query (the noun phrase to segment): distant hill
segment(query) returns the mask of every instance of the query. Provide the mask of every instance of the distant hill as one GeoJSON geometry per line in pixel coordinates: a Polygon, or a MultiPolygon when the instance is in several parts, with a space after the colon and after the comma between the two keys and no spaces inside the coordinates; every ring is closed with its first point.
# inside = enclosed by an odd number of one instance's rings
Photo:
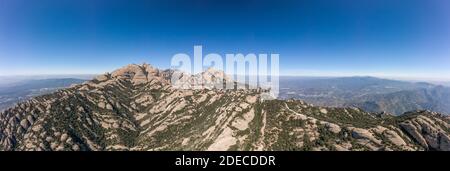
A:
{"type": "Polygon", "coordinates": [[[69,87],[73,84],[78,84],[86,81],[82,79],[68,78],[54,78],[52,79],[44,79],[32,80],[30,79],[26,80],[22,80],[0,86],[0,111],[12,106],[16,103],[20,101],[28,99],[32,97],[49,93],[53,92],[58,89],[63,88],[69,87]]]}
{"type": "Polygon", "coordinates": [[[68,75],[0,75],[0,88],[5,87],[11,87],[16,85],[25,83],[29,81],[35,80],[43,80],[62,79],[73,79],[86,80],[90,80],[92,79],[97,75],[93,74],[70,74],[68,75]]]}
{"type": "Polygon", "coordinates": [[[301,99],[316,105],[342,107],[347,107],[351,106],[360,108],[370,112],[385,112],[398,115],[414,110],[429,110],[449,114],[450,112],[450,87],[436,85],[424,82],[412,82],[383,79],[372,77],[354,77],[332,78],[298,77],[281,77],[280,82],[281,89],[280,96],[283,100],[290,98],[301,99]]]}

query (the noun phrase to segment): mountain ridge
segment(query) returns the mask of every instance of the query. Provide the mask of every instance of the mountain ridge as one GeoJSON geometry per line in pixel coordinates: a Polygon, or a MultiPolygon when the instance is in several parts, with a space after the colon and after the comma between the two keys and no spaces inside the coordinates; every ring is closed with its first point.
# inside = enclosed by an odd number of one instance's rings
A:
{"type": "MultiPolygon", "coordinates": [[[[205,86],[201,89],[181,89],[174,87],[170,78],[175,75],[173,70],[160,70],[147,64],[142,65],[129,65],[109,73],[101,75],[90,81],[22,102],[0,114],[0,150],[21,151],[26,150],[65,151],[131,150],[143,151],[172,150],[252,150],[337,150],[341,151],[382,150],[439,150],[446,151],[450,150],[450,126],[448,117],[429,111],[415,111],[402,116],[378,115],[362,111],[356,108],[317,107],[299,100],[262,100],[261,89],[216,89],[210,86],[205,86]]],[[[180,74],[186,80],[195,80],[196,76],[180,74]]],[[[217,83],[215,79],[210,79],[205,83],[217,83]]],[[[219,80],[226,81],[224,77],[218,76],[219,80]]]]}

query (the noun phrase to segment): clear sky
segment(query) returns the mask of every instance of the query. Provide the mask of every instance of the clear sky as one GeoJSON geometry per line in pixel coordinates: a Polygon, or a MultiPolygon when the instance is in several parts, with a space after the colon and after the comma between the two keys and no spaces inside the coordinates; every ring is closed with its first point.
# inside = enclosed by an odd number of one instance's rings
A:
{"type": "Polygon", "coordinates": [[[250,0],[246,1],[236,0],[156,0],[152,1],[78,0],[0,0],[0,75],[55,74],[92,74],[106,72],[130,63],[140,63],[147,62],[162,68],[169,68],[171,56],[177,53],[192,53],[193,45],[203,45],[204,53],[213,52],[221,54],[230,53],[280,53],[280,67],[282,75],[337,75],[360,75],[427,78],[450,78],[450,1],[444,0],[294,0],[288,1],[250,0]]]}

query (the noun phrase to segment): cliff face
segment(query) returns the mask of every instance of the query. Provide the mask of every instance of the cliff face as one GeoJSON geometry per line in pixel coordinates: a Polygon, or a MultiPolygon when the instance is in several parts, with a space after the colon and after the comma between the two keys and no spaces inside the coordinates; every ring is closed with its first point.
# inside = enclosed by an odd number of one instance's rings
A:
{"type": "MultiPolygon", "coordinates": [[[[83,150],[445,150],[450,151],[449,139],[450,131],[449,118],[427,111],[414,111],[398,117],[376,115],[362,111],[356,108],[339,108],[317,107],[307,104],[302,101],[286,100],[261,100],[259,90],[219,90],[207,86],[203,89],[175,89],[170,80],[176,71],[168,70],[164,71],[145,65],[130,65],[108,74],[102,75],[93,80],[48,95],[40,96],[16,105],[0,114],[0,150],[47,150],[51,151],[70,150],[76,151],[83,150]]],[[[213,75],[206,82],[211,85],[218,84],[217,80],[228,81],[230,80],[216,71],[208,70],[198,75],[176,74],[181,78],[194,82],[200,77],[213,75]]]]}

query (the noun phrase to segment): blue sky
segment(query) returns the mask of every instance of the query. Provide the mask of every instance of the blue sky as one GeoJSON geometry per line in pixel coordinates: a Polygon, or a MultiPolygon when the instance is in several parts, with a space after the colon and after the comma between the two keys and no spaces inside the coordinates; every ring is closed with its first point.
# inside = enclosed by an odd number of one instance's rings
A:
{"type": "Polygon", "coordinates": [[[0,75],[73,74],[91,74],[107,72],[127,64],[147,62],[162,68],[169,68],[171,57],[177,53],[192,53],[193,45],[203,45],[204,53],[212,52],[221,54],[232,53],[280,53],[280,67],[282,75],[321,75],[330,76],[369,75],[373,76],[450,79],[450,2],[442,0],[290,0],[283,1],[257,0],[240,1],[236,0],[219,0],[215,1],[199,0],[156,0],[152,1],[78,0],[0,0],[0,75]]]}

